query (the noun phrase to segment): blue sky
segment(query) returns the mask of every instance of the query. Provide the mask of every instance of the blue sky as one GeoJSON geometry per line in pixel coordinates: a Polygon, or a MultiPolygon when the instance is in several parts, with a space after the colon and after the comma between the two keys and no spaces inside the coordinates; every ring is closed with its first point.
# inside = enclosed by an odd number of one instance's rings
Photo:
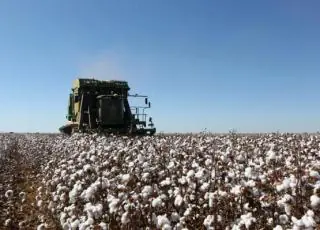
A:
{"type": "Polygon", "coordinates": [[[0,5],[0,59],[1,67],[0,102],[2,106],[0,117],[0,131],[43,132],[56,132],[60,126],[64,124],[67,110],[67,98],[74,78],[93,76],[100,79],[119,79],[128,81],[133,92],[149,95],[152,102],[152,109],[148,113],[153,116],[157,131],[172,132],[198,132],[206,128],[214,132],[227,132],[233,128],[241,132],[270,132],[274,131],[295,132],[312,132],[320,130],[320,28],[319,1],[275,0],[262,1],[250,0],[237,1],[181,0],[114,0],[94,1],[30,0],[26,1],[10,0],[1,0],[0,5]]]}

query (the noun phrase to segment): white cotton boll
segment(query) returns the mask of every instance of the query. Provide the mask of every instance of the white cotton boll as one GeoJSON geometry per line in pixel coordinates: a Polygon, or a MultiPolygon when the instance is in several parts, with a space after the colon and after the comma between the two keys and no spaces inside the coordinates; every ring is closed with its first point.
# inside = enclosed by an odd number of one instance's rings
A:
{"type": "Polygon", "coordinates": [[[171,224],[169,220],[166,215],[165,213],[165,215],[161,215],[157,216],[157,227],[162,228],[166,225],[169,226],[171,226],[171,224]]]}
{"type": "Polygon", "coordinates": [[[283,224],[284,225],[288,223],[289,219],[287,215],[283,214],[284,215],[280,215],[279,218],[280,224],[283,224]]]}
{"type": "Polygon", "coordinates": [[[198,179],[202,178],[204,175],[204,169],[200,168],[202,169],[198,169],[200,170],[196,172],[198,173],[195,173],[195,177],[198,179]]]}
{"type": "Polygon", "coordinates": [[[184,176],[182,176],[182,177],[178,179],[178,182],[183,185],[187,183],[186,177],[184,176]]]}
{"type": "Polygon", "coordinates": [[[115,213],[117,210],[117,206],[120,200],[116,198],[113,198],[110,203],[109,205],[109,209],[110,213],[115,213]]]}
{"type": "Polygon", "coordinates": [[[97,203],[94,207],[94,211],[93,209],[94,213],[95,218],[98,218],[102,216],[103,212],[103,206],[100,202],[98,205],[97,203]]]}
{"type": "Polygon", "coordinates": [[[60,174],[60,177],[65,177],[67,174],[67,170],[62,170],[60,174]]]}
{"type": "Polygon", "coordinates": [[[137,160],[138,158],[139,163],[143,163],[145,160],[145,158],[142,154],[138,154],[137,160]]]}
{"type": "Polygon", "coordinates": [[[11,219],[8,219],[6,220],[4,225],[7,226],[9,226],[11,223],[12,222],[11,219]]]}
{"type": "Polygon", "coordinates": [[[13,190],[7,190],[5,193],[5,197],[9,199],[12,198],[13,194],[13,190]]]}
{"type": "Polygon", "coordinates": [[[235,173],[233,171],[229,172],[231,171],[228,172],[228,177],[233,178],[235,177],[235,173]]]}
{"type": "Polygon", "coordinates": [[[145,169],[149,168],[150,164],[150,163],[146,161],[147,162],[143,162],[142,167],[144,169],[145,169]]]}
{"type": "Polygon", "coordinates": [[[210,208],[212,208],[214,204],[214,193],[208,192],[210,193],[206,193],[205,197],[206,201],[208,198],[208,204],[210,208]]]}
{"type": "Polygon", "coordinates": [[[274,221],[273,218],[268,218],[267,221],[268,226],[269,225],[273,225],[274,221]]]}
{"type": "Polygon", "coordinates": [[[308,210],[307,213],[308,216],[314,217],[315,214],[314,213],[312,210],[308,210]]]}
{"type": "Polygon", "coordinates": [[[126,183],[125,184],[129,182],[130,178],[130,174],[125,174],[123,175],[122,175],[121,179],[122,183],[126,183]]]}
{"type": "Polygon", "coordinates": [[[172,161],[170,161],[167,167],[169,170],[172,169],[176,168],[175,167],[175,163],[172,161]]]}
{"type": "Polygon", "coordinates": [[[278,225],[274,228],[272,229],[274,230],[283,230],[282,226],[278,225]]]}
{"type": "Polygon", "coordinates": [[[179,194],[178,194],[175,199],[174,204],[176,207],[180,207],[183,203],[183,199],[181,195],[179,194]]]}
{"type": "Polygon", "coordinates": [[[173,212],[171,215],[171,221],[176,222],[178,222],[180,218],[179,214],[177,212],[173,212]]]}
{"type": "Polygon", "coordinates": [[[124,185],[119,185],[118,184],[117,189],[121,191],[122,189],[122,191],[126,189],[126,186],[124,185]]]}
{"type": "Polygon", "coordinates": [[[276,154],[271,148],[267,153],[267,162],[271,160],[275,160],[276,158],[276,154]]]}
{"type": "Polygon", "coordinates": [[[122,214],[121,219],[121,223],[125,225],[129,223],[130,221],[129,217],[129,213],[127,212],[126,212],[122,214]]]}
{"type": "Polygon", "coordinates": [[[93,224],[94,224],[94,219],[90,217],[89,217],[86,222],[87,226],[89,225],[89,226],[93,224]]]}
{"type": "Polygon", "coordinates": [[[84,165],[83,168],[84,172],[88,172],[87,173],[91,171],[92,171],[92,167],[88,164],[84,165]]]}
{"type": "Polygon", "coordinates": [[[70,228],[70,224],[66,222],[66,223],[63,224],[62,227],[63,230],[69,230],[70,228]]]}
{"type": "Polygon", "coordinates": [[[102,229],[103,230],[107,230],[108,228],[107,229],[107,224],[103,222],[102,221],[99,225],[102,229]]]}
{"type": "Polygon", "coordinates": [[[205,192],[207,191],[209,187],[209,183],[203,183],[200,188],[200,191],[205,192]]]}
{"type": "Polygon", "coordinates": [[[172,227],[168,224],[166,224],[162,226],[161,230],[172,230],[172,227]]]}
{"type": "Polygon", "coordinates": [[[211,165],[212,165],[212,160],[211,159],[207,159],[205,162],[205,164],[207,167],[211,165]]]}
{"type": "Polygon", "coordinates": [[[254,176],[254,171],[252,167],[249,167],[245,168],[245,176],[248,178],[253,178],[254,176]]]}
{"type": "Polygon", "coordinates": [[[240,224],[245,225],[247,229],[249,229],[251,225],[255,222],[256,222],[256,218],[252,217],[252,213],[250,211],[249,213],[242,215],[241,214],[241,219],[240,224]]]}
{"type": "Polygon", "coordinates": [[[190,215],[192,210],[192,208],[190,207],[188,208],[187,208],[183,215],[185,216],[183,217],[186,217],[190,215]]]}
{"type": "Polygon", "coordinates": [[[239,154],[236,156],[236,160],[240,163],[244,163],[246,159],[245,158],[244,154],[239,154]]]}
{"type": "Polygon", "coordinates": [[[96,162],[98,158],[94,155],[93,154],[90,158],[90,161],[94,163],[95,162],[96,162]]]}
{"type": "Polygon", "coordinates": [[[206,228],[208,230],[210,229],[211,230],[215,229],[213,228],[212,225],[214,221],[214,216],[212,215],[208,215],[203,222],[203,224],[206,228]]]}
{"type": "Polygon", "coordinates": [[[232,188],[230,192],[233,194],[237,195],[241,194],[241,185],[237,185],[233,187],[232,188]]]}
{"type": "Polygon", "coordinates": [[[311,170],[309,174],[311,178],[312,177],[318,179],[320,179],[320,176],[319,172],[312,170],[311,170]]]}
{"type": "Polygon", "coordinates": [[[285,189],[283,185],[284,184],[280,184],[276,185],[276,190],[279,192],[283,191],[285,189]]]}
{"type": "Polygon", "coordinates": [[[310,200],[312,208],[316,209],[320,207],[320,198],[316,195],[312,195],[310,198],[310,200]]]}
{"type": "Polygon", "coordinates": [[[43,202],[44,201],[40,200],[38,201],[37,202],[37,206],[40,207],[41,207],[43,202]]]}
{"type": "Polygon", "coordinates": [[[80,226],[80,221],[77,219],[73,221],[70,225],[71,229],[74,230],[78,229],[79,224],[80,226]]]}
{"type": "Polygon", "coordinates": [[[60,215],[60,223],[62,226],[65,222],[67,217],[67,214],[63,212],[61,212],[60,215]]]}
{"type": "Polygon", "coordinates": [[[143,187],[141,194],[142,192],[142,197],[146,198],[150,196],[151,195],[153,191],[152,186],[146,185],[148,186],[144,186],[144,189],[143,187]]]}
{"type": "Polygon", "coordinates": [[[313,229],[313,227],[316,227],[316,223],[314,219],[313,218],[313,217],[306,215],[304,215],[301,219],[304,225],[304,227],[313,229]]]}
{"type": "Polygon", "coordinates": [[[21,192],[20,191],[19,196],[22,202],[24,202],[26,198],[26,193],[25,192],[21,192]]]}
{"type": "Polygon", "coordinates": [[[161,207],[162,203],[162,199],[159,197],[155,198],[152,202],[152,207],[161,207]]]}
{"type": "Polygon", "coordinates": [[[250,181],[246,182],[246,186],[251,187],[255,187],[256,186],[256,182],[252,180],[248,180],[250,181]]]}
{"type": "Polygon", "coordinates": [[[166,179],[160,182],[160,185],[161,187],[170,185],[171,183],[171,181],[169,177],[166,178],[166,179]]]}
{"type": "Polygon", "coordinates": [[[188,170],[187,177],[189,178],[193,177],[195,174],[194,170],[190,170],[189,172],[188,170]]]}
{"type": "Polygon", "coordinates": [[[292,207],[290,204],[286,204],[286,202],[284,205],[285,213],[290,216],[291,215],[292,207]]]}

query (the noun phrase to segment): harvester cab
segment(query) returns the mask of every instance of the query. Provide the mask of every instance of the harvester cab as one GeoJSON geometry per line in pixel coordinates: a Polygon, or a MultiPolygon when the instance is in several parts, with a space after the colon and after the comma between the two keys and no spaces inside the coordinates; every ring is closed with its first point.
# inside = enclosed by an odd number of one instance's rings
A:
{"type": "Polygon", "coordinates": [[[77,132],[92,133],[108,133],[130,135],[153,135],[156,131],[151,117],[147,118],[146,109],[150,108],[151,104],[147,96],[140,95],[136,94],[132,95],[128,94],[130,89],[126,81],[113,80],[107,81],[92,79],[86,79],[81,78],[74,80],[72,90],[69,97],[68,113],[66,117],[69,123],[59,128],[60,132],[70,135],[77,132]],[[129,106],[129,97],[140,98],[144,98],[144,106],[129,106]]]}

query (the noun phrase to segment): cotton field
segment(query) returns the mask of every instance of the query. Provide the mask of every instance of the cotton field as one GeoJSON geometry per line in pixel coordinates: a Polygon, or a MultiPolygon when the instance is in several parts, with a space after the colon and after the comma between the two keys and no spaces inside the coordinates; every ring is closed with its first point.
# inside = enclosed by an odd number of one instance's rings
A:
{"type": "Polygon", "coordinates": [[[150,229],[180,230],[185,229],[277,229],[320,229],[320,136],[308,134],[280,134],[246,135],[231,133],[227,135],[200,134],[196,135],[159,135],[139,138],[77,134],[71,137],[45,134],[0,134],[0,201],[1,211],[0,218],[2,229],[150,229]]]}

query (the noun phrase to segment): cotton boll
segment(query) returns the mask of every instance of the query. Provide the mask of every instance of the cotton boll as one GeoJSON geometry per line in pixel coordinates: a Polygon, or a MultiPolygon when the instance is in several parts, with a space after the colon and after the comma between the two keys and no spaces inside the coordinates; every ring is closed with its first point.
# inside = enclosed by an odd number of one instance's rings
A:
{"type": "Polygon", "coordinates": [[[194,176],[195,174],[194,170],[190,170],[189,172],[188,170],[187,177],[188,178],[190,178],[194,176]]]}
{"type": "Polygon", "coordinates": [[[306,215],[304,215],[301,219],[303,223],[305,228],[309,228],[314,229],[312,228],[316,227],[316,223],[314,219],[313,218],[313,217],[306,215]]]}
{"type": "Polygon", "coordinates": [[[256,218],[252,217],[252,213],[250,211],[249,213],[242,215],[241,214],[241,219],[240,223],[241,225],[245,225],[248,230],[252,224],[256,222],[256,218]]]}
{"type": "Polygon", "coordinates": [[[147,186],[144,187],[141,193],[142,193],[142,197],[146,198],[150,196],[151,195],[153,191],[152,186],[147,185],[147,186]]]}
{"type": "Polygon", "coordinates": [[[310,200],[312,208],[317,209],[320,207],[320,197],[319,197],[316,195],[312,195],[310,198],[310,200]]]}
{"type": "Polygon", "coordinates": [[[214,216],[212,215],[208,215],[203,222],[203,224],[206,228],[208,230],[210,229],[211,230],[215,229],[213,228],[212,225],[214,221],[214,216]]]}
{"type": "Polygon", "coordinates": [[[122,214],[121,219],[121,223],[125,225],[129,223],[130,221],[129,217],[129,213],[127,212],[126,212],[122,214]]]}
{"type": "Polygon", "coordinates": [[[176,222],[178,222],[180,218],[179,214],[177,212],[173,212],[171,215],[171,221],[176,222]]]}
{"type": "Polygon", "coordinates": [[[207,167],[212,165],[212,160],[210,159],[206,159],[205,164],[207,167]]]}
{"type": "Polygon", "coordinates": [[[40,207],[41,207],[43,202],[44,201],[40,200],[38,201],[37,202],[37,206],[40,207]]]}
{"type": "Polygon", "coordinates": [[[267,161],[268,162],[271,160],[275,160],[276,158],[276,154],[271,148],[267,153],[267,159],[266,157],[267,161]]]}
{"type": "Polygon", "coordinates": [[[62,226],[65,222],[67,217],[67,214],[63,212],[61,212],[60,215],[60,223],[62,226]]]}
{"type": "Polygon", "coordinates": [[[168,224],[166,224],[162,226],[161,230],[172,230],[172,227],[168,224]]]}
{"type": "Polygon", "coordinates": [[[272,229],[274,230],[283,230],[283,228],[279,225],[277,225],[277,226],[272,229]]]}
{"type": "Polygon", "coordinates": [[[63,230],[69,230],[70,228],[70,224],[66,222],[66,223],[63,224],[62,227],[63,230]]]}
{"type": "Polygon", "coordinates": [[[148,173],[143,173],[142,176],[142,181],[147,181],[149,179],[150,175],[150,173],[146,172],[148,173]]]}
{"type": "Polygon", "coordinates": [[[246,186],[251,187],[252,187],[252,188],[256,186],[256,185],[255,181],[251,180],[250,179],[247,183],[246,181],[246,186]]]}
{"type": "Polygon", "coordinates": [[[121,179],[122,183],[126,183],[125,184],[129,182],[130,178],[130,174],[125,174],[123,175],[122,175],[121,179]]]}
{"type": "Polygon", "coordinates": [[[163,228],[164,226],[167,230],[169,226],[171,230],[171,224],[169,220],[166,215],[165,213],[165,215],[161,215],[157,216],[157,227],[164,229],[163,228]]]}
{"type": "Polygon", "coordinates": [[[274,221],[273,218],[268,218],[267,221],[268,225],[273,225],[274,221]]]}
{"type": "Polygon", "coordinates": [[[103,222],[102,221],[99,225],[102,229],[103,230],[107,230],[108,228],[107,229],[107,224],[103,222]]]}
{"type": "Polygon", "coordinates": [[[13,197],[13,190],[7,190],[5,193],[5,197],[9,199],[13,197]]]}
{"type": "Polygon", "coordinates": [[[94,224],[94,219],[90,217],[89,217],[86,222],[87,226],[89,226],[93,224],[94,224]]]}
{"type": "Polygon", "coordinates": [[[190,208],[189,206],[185,211],[183,215],[185,216],[183,217],[186,217],[190,215],[192,210],[191,206],[190,208]]]}
{"type": "Polygon", "coordinates": [[[311,170],[309,174],[311,178],[312,177],[318,179],[320,179],[320,175],[319,172],[315,171],[316,170],[311,170]]]}
{"type": "Polygon", "coordinates": [[[205,192],[207,191],[209,187],[209,183],[203,183],[200,188],[200,191],[205,192]]]}
{"type": "Polygon", "coordinates": [[[175,167],[175,163],[172,161],[170,161],[167,167],[169,170],[176,168],[175,167]]]}
{"type": "Polygon", "coordinates": [[[11,219],[7,219],[4,224],[5,226],[9,226],[11,224],[12,220],[11,219]]]}
{"type": "Polygon", "coordinates": [[[248,178],[252,178],[253,176],[253,171],[252,167],[247,167],[245,170],[245,176],[248,178]]]}
{"type": "Polygon", "coordinates": [[[175,199],[174,204],[176,207],[180,207],[183,203],[183,199],[181,195],[179,194],[178,194],[175,199]]]}
{"type": "Polygon", "coordinates": [[[203,178],[204,174],[204,171],[206,171],[202,168],[200,168],[197,172],[196,174],[195,172],[195,176],[198,180],[199,179],[203,178]]]}
{"type": "Polygon", "coordinates": [[[79,224],[80,226],[80,221],[77,219],[73,221],[70,225],[71,229],[74,230],[78,229],[79,224]]]}
{"type": "Polygon", "coordinates": [[[152,207],[161,207],[162,203],[162,199],[159,197],[155,198],[152,202],[152,207]]]}
{"type": "Polygon", "coordinates": [[[279,218],[279,222],[284,225],[288,223],[289,219],[287,215],[280,215],[279,218]]]}
{"type": "Polygon", "coordinates": [[[162,187],[167,186],[171,184],[171,181],[169,177],[166,178],[166,179],[160,182],[160,186],[162,187]]]}
{"type": "Polygon", "coordinates": [[[118,202],[119,204],[120,200],[116,198],[112,198],[110,203],[109,204],[109,209],[110,213],[115,213],[117,210],[118,202]]]}
{"type": "Polygon", "coordinates": [[[237,185],[233,187],[232,187],[230,192],[233,194],[237,195],[241,194],[241,185],[237,185]]]}
{"type": "Polygon", "coordinates": [[[182,177],[178,179],[178,182],[183,185],[185,185],[187,182],[187,180],[185,176],[182,176],[182,177]]]}

